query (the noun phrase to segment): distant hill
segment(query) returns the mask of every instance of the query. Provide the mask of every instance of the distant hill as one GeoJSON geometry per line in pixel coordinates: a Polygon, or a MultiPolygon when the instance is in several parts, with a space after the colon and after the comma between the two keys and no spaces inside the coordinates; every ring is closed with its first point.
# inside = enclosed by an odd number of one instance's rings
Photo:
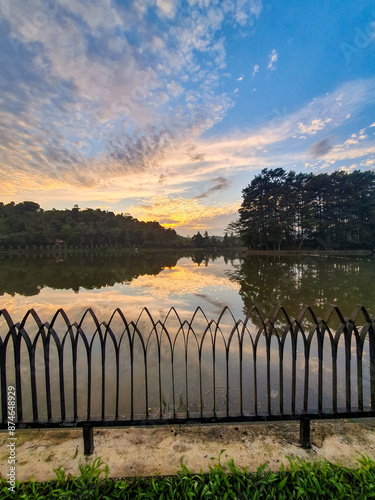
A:
{"type": "Polygon", "coordinates": [[[95,247],[99,246],[146,247],[180,247],[191,246],[191,239],[178,235],[175,230],[162,227],[158,222],[142,222],[128,214],[117,214],[99,209],[80,209],[76,206],[70,210],[43,210],[39,204],[29,201],[16,204],[12,202],[7,204],[0,203],[0,247],[35,245],[47,245],[59,240],[66,242],[69,247],[95,247]]]}

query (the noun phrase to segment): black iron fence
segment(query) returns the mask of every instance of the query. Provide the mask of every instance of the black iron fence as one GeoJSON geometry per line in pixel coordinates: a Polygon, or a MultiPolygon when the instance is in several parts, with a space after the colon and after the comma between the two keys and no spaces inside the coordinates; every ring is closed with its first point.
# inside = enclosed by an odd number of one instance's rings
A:
{"type": "Polygon", "coordinates": [[[14,387],[16,422],[19,428],[43,427],[48,428],[76,426],[84,428],[85,454],[93,451],[93,427],[198,422],[241,422],[279,420],[300,420],[301,445],[309,446],[310,419],[375,416],[375,322],[361,305],[357,307],[350,318],[343,317],[339,309],[333,305],[324,319],[317,317],[311,307],[304,307],[294,319],[280,306],[265,319],[254,305],[243,320],[236,320],[228,308],[224,308],[217,321],[209,320],[199,307],[189,321],[182,320],[173,307],[164,319],[154,320],[146,307],[136,321],[127,321],[120,309],[116,309],[108,323],[99,321],[92,310],[88,309],[79,322],[71,323],[63,309],[58,310],[50,323],[43,322],[32,308],[20,322],[14,323],[6,310],[0,310],[0,343],[1,429],[8,426],[7,396],[9,387],[14,387]]]}

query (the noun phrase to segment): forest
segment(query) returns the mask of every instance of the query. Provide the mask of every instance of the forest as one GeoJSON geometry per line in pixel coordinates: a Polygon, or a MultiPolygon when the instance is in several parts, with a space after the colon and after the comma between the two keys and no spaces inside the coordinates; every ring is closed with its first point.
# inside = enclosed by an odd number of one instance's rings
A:
{"type": "Polygon", "coordinates": [[[209,237],[206,230],[203,235],[199,232],[192,237],[185,237],[178,235],[174,229],[164,228],[157,221],[147,222],[140,221],[128,214],[117,214],[99,209],[80,209],[76,204],[72,210],[43,210],[38,203],[26,201],[17,204],[13,202],[6,204],[0,202],[0,249],[6,250],[11,247],[42,246],[54,244],[58,240],[66,242],[69,248],[125,247],[156,248],[197,248],[230,247],[238,245],[238,240],[235,236],[226,234],[223,238],[219,239],[214,236],[209,237]]]}
{"type": "Polygon", "coordinates": [[[324,173],[319,174],[288,172],[281,168],[275,169],[263,169],[242,192],[243,199],[236,225],[243,242],[249,248],[255,250],[275,250],[327,248],[334,249],[375,249],[375,171],[354,171],[350,173],[335,170],[332,174],[324,173]]]}

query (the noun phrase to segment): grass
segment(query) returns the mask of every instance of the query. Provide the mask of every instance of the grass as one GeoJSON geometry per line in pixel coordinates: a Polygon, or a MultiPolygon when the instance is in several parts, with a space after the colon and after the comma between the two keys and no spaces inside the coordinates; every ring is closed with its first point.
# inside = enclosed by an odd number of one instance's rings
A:
{"type": "Polygon", "coordinates": [[[4,478],[0,478],[0,499],[12,498],[45,500],[50,499],[153,499],[216,499],[220,500],[233,499],[243,500],[276,499],[352,499],[361,500],[375,497],[375,463],[369,458],[361,457],[357,468],[352,469],[335,465],[327,461],[314,463],[290,460],[287,467],[281,466],[278,472],[273,472],[267,469],[265,464],[252,473],[238,469],[232,460],[223,466],[219,460],[212,466],[207,474],[193,474],[183,465],[176,476],[166,477],[156,476],[149,478],[115,479],[108,478],[108,466],[104,467],[99,457],[90,465],[79,466],[79,477],[68,476],[63,469],[55,470],[56,480],[42,483],[32,481],[26,482],[16,482],[15,493],[9,492],[4,478]]]}

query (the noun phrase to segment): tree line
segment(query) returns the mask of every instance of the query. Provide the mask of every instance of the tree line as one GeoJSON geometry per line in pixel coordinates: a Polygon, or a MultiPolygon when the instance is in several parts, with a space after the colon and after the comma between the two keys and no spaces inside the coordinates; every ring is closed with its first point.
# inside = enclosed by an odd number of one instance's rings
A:
{"type": "Polygon", "coordinates": [[[224,237],[221,238],[217,236],[210,237],[206,230],[203,235],[198,231],[192,238],[192,243],[195,248],[207,248],[226,247],[224,248],[233,247],[237,247],[243,245],[240,239],[234,235],[233,231],[229,232],[225,232],[224,237]]]}
{"type": "Polygon", "coordinates": [[[163,228],[158,222],[143,222],[139,221],[128,214],[117,214],[99,209],[86,209],[82,210],[76,205],[72,210],[43,210],[39,204],[29,201],[16,204],[12,202],[5,205],[0,202],[0,246],[6,246],[47,245],[59,240],[66,242],[69,247],[121,246],[128,247],[134,246],[147,247],[155,246],[162,247],[185,246],[184,238],[178,235],[175,230],[163,228]]]}
{"type": "Polygon", "coordinates": [[[243,199],[236,226],[244,244],[251,249],[267,250],[295,249],[324,247],[334,249],[375,249],[375,171],[354,171],[350,173],[335,170],[332,174],[324,173],[320,174],[288,172],[281,168],[275,169],[263,169],[242,192],[243,199]]]}
{"type": "Polygon", "coordinates": [[[237,246],[238,241],[235,236],[226,234],[223,238],[209,237],[206,230],[203,237],[199,232],[191,238],[178,235],[174,229],[162,227],[157,221],[147,222],[139,221],[128,213],[116,214],[112,212],[99,209],[80,209],[76,204],[72,210],[43,210],[38,203],[26,201],[17,204],[13,202],[6,204],[0,202],[0,249],[6,249],[10,247],[43,246],[52,244],[59,240],[66,242],[69,248],[124,247],[157,248],[204,248],[237,246]]]}

